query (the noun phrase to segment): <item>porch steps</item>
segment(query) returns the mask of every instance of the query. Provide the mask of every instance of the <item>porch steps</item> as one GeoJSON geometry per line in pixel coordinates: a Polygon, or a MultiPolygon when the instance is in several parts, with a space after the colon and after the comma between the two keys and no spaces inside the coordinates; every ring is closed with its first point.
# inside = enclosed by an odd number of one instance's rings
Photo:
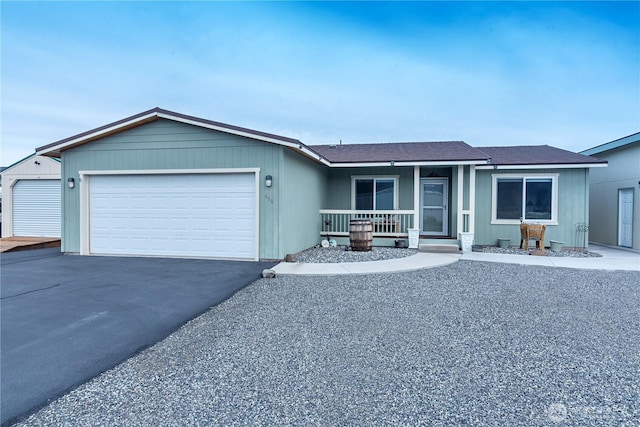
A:
{"type": "Polygon", "coordinates": [[[418,248],[419,252],[438,253],[460,253],[460,247],[456,244],[446,244],[420,244],[418,248]]]}

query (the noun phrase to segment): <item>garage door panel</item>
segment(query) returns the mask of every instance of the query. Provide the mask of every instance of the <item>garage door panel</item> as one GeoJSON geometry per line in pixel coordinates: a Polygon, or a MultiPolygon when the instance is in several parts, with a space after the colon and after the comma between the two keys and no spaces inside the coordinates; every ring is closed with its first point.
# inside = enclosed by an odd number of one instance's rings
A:
{"type": "Polygon", "coordinates": [[[61,183],[59,179],[54,180],[18,180],[12,188],[12,231],[14,236],[45,237],[61,237],[61,183]]]}
{"type": "Polygon", "coordinates": [[[193,256],[255,259],[255,174],[188,174],[177,175],[92,176],[90,182],[90,253],[174,256],[193,256]]]}

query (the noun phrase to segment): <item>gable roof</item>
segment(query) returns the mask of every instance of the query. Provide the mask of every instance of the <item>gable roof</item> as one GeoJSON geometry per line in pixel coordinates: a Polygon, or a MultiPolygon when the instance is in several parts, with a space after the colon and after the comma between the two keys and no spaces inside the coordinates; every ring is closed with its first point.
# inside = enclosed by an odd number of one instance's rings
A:
{"type": "MultiPolygon", "coordinates": [[[[33,153],[21,159],[6,167],[4,167],[0,168],[0,172],[3,172],[8,171],[18,165],[38,155],[37,153],[33,153]]],[[[51,160],[57,163],[61,163],[60,159],[56,158],[48,158],[51,160]]]]}
{"type": "Polygon", "coordinates": [[[537,145],[535,146],[509,146],[477,147],[477,149],[487,154],[491,161],[492,168],[503,166],[510,167],[518,166],[523,167],[542,167],[547,165],[554,167],[573,167],[606,166],[607,161],[546,145],[537,145]]]}
{"type": "Polygon", "coordinates": [[[314,145],[309,147],[335,165],[373,163],[399,164],[406,163],[414,164],[426,163],[431,164],[438,163],[473,164],[487,162],[487,155],[461,141],[441,141],[439,142],[417,142],[383,143],[332,145],[314,145]]]}
{"type": "Polygon", "coordinates": [[[578,167],[607,166],[605,161],[548,146],[526,146],[474,148],[462,141],[402,142],[368,144],[320,145],[308,146],[296,139],[174,112],[157,107],[143,112],[37,148],[35,154],[58,158],[63,151],[89,143],[95,140],[162,119],[170,120],[280,145],[288,147],[309,158],[330,167],[450,165],[477,165],[481,168],[504,166],[538,168],[546,166],[578,167]]]}
{"type": "Polygon", "coordinates": [[[288,146],[302,148],[306,146],[296,139],[255,130],[178,113],[156,107],[152,109],[90,130],[52,143],[35,149],[37,154],[53,157],[59,157],[62,151],[88,143],[94,140],[161,119],[166,119],[207,128],[237,135],[288,146]]]}
{"type": "Polygon", "coordinates": [[[640,132],[632,134],[625,137],[614,140],[604,144],[599,145],[595,147],[582,151],[581,154],[586,155],[593,155],[597,154],[614,149],[624,147],[636,143],[640,142],[640,132]]]}

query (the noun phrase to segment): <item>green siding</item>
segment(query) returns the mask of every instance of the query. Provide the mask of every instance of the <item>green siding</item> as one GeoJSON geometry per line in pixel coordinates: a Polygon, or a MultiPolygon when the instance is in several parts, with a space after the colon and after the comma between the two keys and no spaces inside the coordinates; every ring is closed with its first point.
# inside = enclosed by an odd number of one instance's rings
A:
{"type": "Polygon", "coordinates": [[[279,258],[283,258],[287,253],[295,253],[313,246],[320,242],[321,218],[319,212],[323,207],[326,190],[326,178],[327,168],[288,150],[283,150],[283,155],[281,179],[279,187],[282,194],[280,208],[280,231],[279,236],[281,249],[279,258]]]}
{"type": "Polygon", "coordinates": [[[588,204],[589,200],[588,187],[588,169],[541,169],[539,170],[478,170],[476,177],[476,210],[474,239],[476,244],[495,245],[498,238],[511,238],[511,245],[518,245],[520,241],[519,224],[507,225],[491,224],[492,182],[492,174],[496,173],[503,174],[558,174],[558,225],[547,225],[545,240],[547,247],[550,239],[564,241],[566,246],[576,246],[575,224],[584,222],[588,224],[588,204]]]}
{"type": "Polygon", "coordinates": [[[395,176],[399,177],[398,209],[403,210],[408,210],[413,209],[413,167],[365,167],[361,168],[334,168],[328,171],[326,204],[323,209],[340,209],[347,210],[352,209],[352,203],[351,184],[353,176],[374,176],[376,177],[395,176]]]}
{"type": "MultiPolygon", "coordinates": [[[[259,213],[259,257],[266,259],[282,258],[284,251],[278,238],[280,191],[266,191],[264,176],[272,175],[275,183],[280,181],[282,154],[285,147],[167,120],[158,120],[63,152],[63,182],[69,177],[79,179],[77,171],[106,170],[184,169],[249,168],[260,168],[259,189],[260,194],[259,213]]],[[[63,252],[80,252],[79,188],[70,189],[64,186],[63,211],[63,252]]]]}
{"type": "MultiPolygon", "coordinates": [[[[351,181],[353,176],[398,176],[399,180],[398,209],[403,210],[414,210],[414,187],[413,166],[409,167],[376,167],[354,168],[335,168],[328,171],[326,204],[322,208],[327,209],[342,209],[347,210],[352,208],[352,194],[351,181]]],[[[455,167],[421,167],[420,172],[421,178],[433,177],[442,178],[447,178],[449,183],[448,190],[448,213],[449,235],[455,236],[457,227],[457,166],[455,167]]]]}
{"type": "MultiPolygon", "coordinates": [[[[320,209],[351,209],[351,184],[353,176],[395,176],[399,177],[398,210],[414,210],[413,167],[327,168],[283,146],[167,120],[158,120],[92,142],[63,152],[62,157],[62,182],[72,176],[79,182],[78,171],[112,170],[258,168],[260,172],[258,189],[259,193],[259,258],[264,259],[281,259],[288,253],[294,253],[314,245],[320,238],[320,209]],[[265,175],[272,175],[274,185],[268,189],[264,184],[265,175]]],[[[588,169],[552,169],[523,171],[529,173],[559,173],[558,190],[558,226],[548,226],[547,239],[562,240],[569,246],[575,245],[575,223],[588,222],[588,169]]],[[[479,244],[495,244],[498,237],[510,237],[514,245],[519,242],[519,225],[491,225],[491,174],[496,173],[524,173],[516,170],[478,170],[476,176],[475,242],[479,244]]],[[[64,185],[63,193],[62,251],[67,252],[80,252],[80,195],[79,184],[73,190],[64,185]]],[[[433,176],[449,178],[449,234],[454,237],[457,230],[457,167],[424,167],[419,171],[422,178],[433,176]]],[[[463,205],[468,208],[469,168],[465,167],[463,205]]]]}

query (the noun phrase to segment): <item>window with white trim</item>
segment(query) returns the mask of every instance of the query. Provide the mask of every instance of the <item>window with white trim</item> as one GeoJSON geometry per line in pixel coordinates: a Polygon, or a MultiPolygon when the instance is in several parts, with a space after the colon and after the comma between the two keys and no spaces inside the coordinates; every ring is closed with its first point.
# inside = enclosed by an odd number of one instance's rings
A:
{"type": "Polygon", "coordinates": [[[492,205],[492,221],[498,223],[513,223],[521,220],[545,223],[557,223],[557,174],[551,175],[540,175],[536,174],[526,175],[501,175],[495,174],[493,178],[492,205]]]}
{"type": "Polygon", "coordinates": [[[352,187],[353,193],[352,204],[353,208],[357,210],[394,210],[397,206],[397,177],[353,177],[352,187]]]}

